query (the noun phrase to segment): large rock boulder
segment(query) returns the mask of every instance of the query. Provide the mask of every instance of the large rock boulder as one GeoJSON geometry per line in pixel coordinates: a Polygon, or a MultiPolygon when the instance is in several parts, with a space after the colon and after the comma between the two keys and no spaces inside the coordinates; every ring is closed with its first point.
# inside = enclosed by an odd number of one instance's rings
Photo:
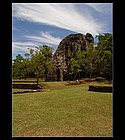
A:
{"type": "Polygon", "coordinates": [[[70,72],[69,68],[68,63],[69,60],[74,57],[77,51],[85,51],[88,47],[89,49],[89,44],[92,42],[94,42],[94,40],[93,36],[89,33],[88,33],[85,35],[84,35],[80,33],[76,34],[71,34],[67,36],[60,42],[56,51],[54,55],[53,56],[53,64],[56,66],[49,72],[48,76],[48,80],[54,80],[59,81],[68,80],[70,76],[70,72]]]}
{"type": "Polygon", "coordinates": [[[57,56],[62,56],[64,60],[65,59],[67,60],[69,58],[74,57],[75,53],[79,50],[81,51],[85,50],[89,47],[89,43],[93,42],[94,41],[93,36],[89,33],[88,33],[85,35],[84,35],[80,33],[76,34],[71,34],[66,37],[60,42],[56,51],[53,57],[56,59],[57,56]]]}

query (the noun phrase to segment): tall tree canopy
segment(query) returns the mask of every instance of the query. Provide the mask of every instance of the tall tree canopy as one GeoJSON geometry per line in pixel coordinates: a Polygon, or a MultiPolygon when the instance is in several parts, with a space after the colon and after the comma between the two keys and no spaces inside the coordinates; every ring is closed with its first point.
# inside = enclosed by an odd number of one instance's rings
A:
{"type": "Polygon", "coordinates": [[[42,78],[44,77],[46,81],[47,77],[47,75],[48,71],[52,64],[51,59],[52,61],[52,48],[48,46],[44,45],[42,46],[36,47],[36,49],[29,49],[29,53],[26,53],[25,56],[27,58],[23,58],[19,53],[16,57],[16,59],[14,59],[13,68],[13,76],[14,78],[18,77],[17,78],[36,77],[37,79],[42,78]]]}

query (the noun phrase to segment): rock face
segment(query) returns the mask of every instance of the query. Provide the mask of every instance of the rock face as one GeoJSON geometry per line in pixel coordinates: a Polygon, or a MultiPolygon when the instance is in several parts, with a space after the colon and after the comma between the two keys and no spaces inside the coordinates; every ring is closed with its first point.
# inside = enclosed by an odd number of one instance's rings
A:
{"type": "Polygon", "coordinates": [[[71,34],[66,37],[60,42],[56,51],[54,55],[53,56],[53,61],[52,59],[54,66],[55,67],[51,70],[50,71],[48,75],[48,80],[61,81],[65,80],[69,80],[70,76],[70,71],[69,67],[68,62],[71,58],[73,58],[78,50],[81,51],[85,51],[88,47],[89,49],[89,44],[92,42],[94,42],[94,40],[93,36],[89,33],[88,33],[85,35],[84,35],[80,33],[76,34],[71,34]]]}

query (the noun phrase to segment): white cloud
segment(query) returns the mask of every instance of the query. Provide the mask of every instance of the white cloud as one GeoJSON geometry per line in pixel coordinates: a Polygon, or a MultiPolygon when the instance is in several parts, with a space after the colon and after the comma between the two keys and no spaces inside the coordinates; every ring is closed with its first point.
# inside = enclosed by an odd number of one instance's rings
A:
{"type": "Polygon", "coordinates": [[[23,41],[24,42],[19,42],[13,41],[12,44],[12,53],[17,52],[15,51],[20,52],[26,53],[27,51],[28,53],[28,48],[33,48],[40,45],[49,45],[51,47],[53,45],[58,45],[61,40],[58,36],[57,38],[52,36],[47,32],[40,32],[40,34],[38,35],[33,35],[27,36],[29,35],[24,35],[24,37],[31,41],[27,41],[25,42],[23,41]]]}
{"type": "Polygon", "coordinates": [[[37,46],[38,45],[32,42],[12,42],[12,52],[14,53],[16,51],[20,52],[24,52],[24,53],[28,52],[28,48],[37,46]]]}
{"type": "Polygon", "coordinates": [[[42,44],[51,44],[49,45],[53,44],[51,45],[55,44],[53,45],[58,45],[61,40],[58,36],[57,38],[55,37],[54,37],[47,32],[40,32],[40,34],[36,36],[37,35],[34,35],[30,36],[32,35],[28,36],[30,35],[25,35],[26,39],[27,37],[28,39],[33,41],[34,42],[38,42],[42,44]]]}
{"type": "Polygon", "coordinates": [[[112,7],[113,3],[86,3],[86,5],[88,5],[93,8],[98,12],[103,13],[107,13],[112,12],[112,7]]]}
{"type": "Polygon", "coordinates": [[[99,21],[95,19],[94,13],[90,12],[92,9],[96,11],[97,12],[101,12],[104,10],[106,10],[106,5],[104,6],[100,4],[100,5],[97,4],[80,4],[80,6],[82,5],[83,6],[82,13],[81,12],[80,13],[78,8],[75,7],[78,5],[74,4],[63,4],[65,3],[60,4],[54,3],[56,4],[50,3],[52,4],[42,3],[23,3],[21,4],[13,3],[13,7],[12,5],[13,11],[13,16],[21,19],[22,20],[27,20],[32,22],[36,22],[42,24],[46,24],[55,26],[77,32],[84,33],[90,32],[91,33],[94,35],[99,34],[97,33],[103,32],[103,29],[106,28],[104,23],[98,22],[99,21]],[[87,11],[85,7],[85,5],[88,9],[87,11]],[[103,10],[100,9],[102,8],[103,10]],[[88,7],[86,6],[88,5],[88,7]]]}

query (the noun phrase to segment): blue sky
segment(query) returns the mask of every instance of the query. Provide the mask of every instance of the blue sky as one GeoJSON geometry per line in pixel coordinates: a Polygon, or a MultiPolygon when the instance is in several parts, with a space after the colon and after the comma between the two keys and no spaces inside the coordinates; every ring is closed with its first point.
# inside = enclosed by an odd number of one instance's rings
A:
{"type": "Polygon", "coordinates": [[[54,52],[60,42],[60,41],[68,35],[71,34],[81,33],[85,35],[87,32],[91,33],[94,37],[100,33],[112,33],[113,15],[113,3],[12,3],[12,57],[15,58],[19,53],[23,55],[28,52],[28,48],[35,48],[35,46],[44,45],[48,45],[52,47],[54,52]]]}

